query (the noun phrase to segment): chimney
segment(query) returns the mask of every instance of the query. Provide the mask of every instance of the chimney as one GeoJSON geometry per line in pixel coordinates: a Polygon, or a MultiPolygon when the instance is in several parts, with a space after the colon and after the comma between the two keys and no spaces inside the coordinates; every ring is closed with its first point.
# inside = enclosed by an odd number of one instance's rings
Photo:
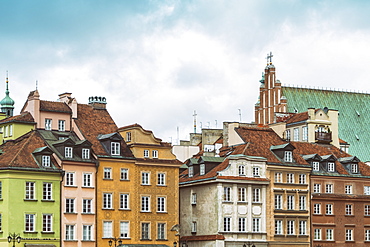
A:
{"type": "Polygon", "coordinates": [[[92,106],[95,109],[106,109],[106,103],[107,105],[106,99],[105,97],[97,96],[93,96],[89,97],[89,102],[88,104],[92,106]]]}
{"type": "Polygon", "coordinates": [[[59,100],[60,102],[64,102],[64,103],[68,104],[68,103],[71,98],[71,94],[73,93],[66,93],[68,92],[57,95],[59,96],[59,100]]]}

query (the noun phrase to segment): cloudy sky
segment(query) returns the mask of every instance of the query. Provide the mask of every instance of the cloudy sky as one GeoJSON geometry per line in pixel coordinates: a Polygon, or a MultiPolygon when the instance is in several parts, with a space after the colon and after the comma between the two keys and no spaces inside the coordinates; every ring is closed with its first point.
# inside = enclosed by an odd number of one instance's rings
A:
{"type": "Polygon", "coordinates": [[[356,91],[370,91],[370,14],[370,1],[340,0],[325,1],[283,0],[205,0],[162,1],[146,0],[135,1],[129,0],[0,0],[0,76],[3,82],[0,86],[0,99],[5,89],[6,71],[9,71],[10,95],[16,102],[16,113],[18,114],[29,92],[35,89],[37,80],[41,98],[45,100],[57,100],[59,93],[69,92],[81,103],[88,103],[88,96],[103,96],[107,98],[107,108],[119,126],[138,123],[165,141],[176,143],[178,139],[188,139],[189,133],[193,131],[193,111],[197,112],[197,132],[202,128],[220,128],[223,121],[236,121],[251,122],[254,118],[253,109],[258,97],[259,80],[266,64],[266,53],[273,51],[273,62],[277,70],[277,77],[284,84],[331,88],[356,91]]]}

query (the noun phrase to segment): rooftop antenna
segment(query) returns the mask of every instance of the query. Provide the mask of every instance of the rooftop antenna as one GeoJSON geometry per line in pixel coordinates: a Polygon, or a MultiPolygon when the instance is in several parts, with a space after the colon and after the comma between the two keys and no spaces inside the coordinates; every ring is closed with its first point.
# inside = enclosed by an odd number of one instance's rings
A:
{"type": "Polygon", "coordinates": [[[196,133],[196,119],[197,113],[196,115],[196,110],[194,110],[194,115],[193,113],[194,121],[194,133],[196,133]]]}
{"type": "Polygon", "coordinates": [[[177,139],[178,143],[176,144],[179,144],[179,127],[177,125],[177,139]]]}
{"type": "Polygon", "coordinates": [[[38,90],[38,80],[36,80],[36,90],[38,90]]]}
{"type": "Polygon", "coordinates": [[[202,131],[202,122],[200,122],[200,125],[202,131]]]}
{"type": "Polygon", "coordinates": [[[240,123],[242,121],[241,116],[241,109],[238,109],[239,113],[240,123]]]}
{"type": "Polygon", "coordinates": [[[216,128],[217,130],[217,120],[215,120],[216,128]]]}

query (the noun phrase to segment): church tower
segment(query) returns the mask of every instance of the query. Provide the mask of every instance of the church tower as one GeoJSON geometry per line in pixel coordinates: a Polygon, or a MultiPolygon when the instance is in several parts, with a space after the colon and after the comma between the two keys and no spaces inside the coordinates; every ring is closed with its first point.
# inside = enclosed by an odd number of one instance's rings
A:
{"type": "Polygon", "coordinates": [[[7,115],[7,117],[13,116],[14,106],[14,100],[9,97],[8,81],[8,77],[7,75],[6,82],[6,90],[5,92],[6,96],[0,101],[1,109],[0,107],[1,111],[7,115]]]}
{"type": "Polygon", "coordinates": [[[281,84],[279,80],[276,80],[275,66],[272,63],[272,53],[267,55],[267,64],[264,73],[260,82],[260,94],[258,102],[255,105],[255,123],[265,125],[267,125],[275,122],[274,115],[275,117],[275,112],[286,112],[286,100],[281,94],[281,84]]]}

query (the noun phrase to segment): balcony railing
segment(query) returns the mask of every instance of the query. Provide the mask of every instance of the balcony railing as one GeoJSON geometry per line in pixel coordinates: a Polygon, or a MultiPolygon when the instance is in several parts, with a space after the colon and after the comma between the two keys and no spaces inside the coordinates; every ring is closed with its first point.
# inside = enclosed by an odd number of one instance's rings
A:
{"type": "Polygon", "coordinates": [[[315,132],[315,139],[317,143],[322,143],[329,144],[332,140],[332,133],[320,132],[315,132]]]}

